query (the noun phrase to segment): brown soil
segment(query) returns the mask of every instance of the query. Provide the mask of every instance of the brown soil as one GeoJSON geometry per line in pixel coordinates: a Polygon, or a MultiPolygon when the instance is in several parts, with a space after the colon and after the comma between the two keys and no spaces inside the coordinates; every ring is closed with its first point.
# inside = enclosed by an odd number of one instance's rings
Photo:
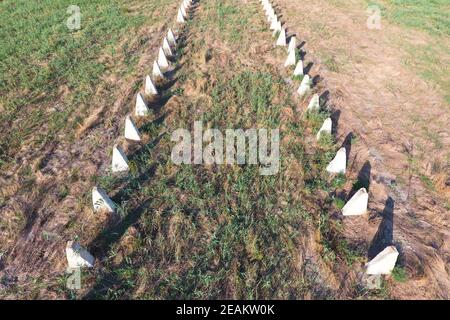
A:
{"type": "MultiPolygon", "coordinates": [[[[319,75],[324,80],[320,85],[330,91],[330,104],[336,112],[333,119],[337,127],[337,138],[350,150],[348,166],[351,178],[365,180],[370,177],[369,217],[365,219],[357,218],[345,218],[345,235],[354,244],[366,246],[370,257],[392,241],[400,251],[399,263],[406,267],[410,280],[404,283],[396,283],[391,291],[393,297],[401,299],[450,298],[450,222],[449,199],[450,155],[449,106],[445,103],[442,92],[425,82],[403,63],[405,54],[396,40],[401,39],[414,43],[419,42],[433,44],[434,40],[423,33],[400,28],[382,20],[382,30],[369,30],[366,26],[367,18],[364,5],[356,0],[342,8],[325,0],[298,3],[294,0],[277,0],[276,4],[289,34],[295,34],[300,42],[305,41],[302,50],[306,52],[304,64],[313,63],[310,73],[312,77],[319,75]],[[435,188],[430,188],[423,182],[422,176],[429,177],[435,188]],[[351,136],[356,137],[350,148],[348,141],[351,136]],[[432,133],[437,141],[429,138],[432,133]]],[[[347,197],[352,185],[347,183],[343,196],[347,197]]]]}

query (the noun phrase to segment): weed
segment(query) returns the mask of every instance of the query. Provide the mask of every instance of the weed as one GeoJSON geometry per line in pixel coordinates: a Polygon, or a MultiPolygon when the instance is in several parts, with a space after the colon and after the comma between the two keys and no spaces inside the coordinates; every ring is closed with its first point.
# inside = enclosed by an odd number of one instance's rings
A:
{"type": "Polygon", "coordinates": [[[346,181],[346,177],[345,174],[337,174],[333,179],[331,183],[331,187],[334,189],[336,189],[340,188],[344,185],[346,181]]]}
{"type": "Polygon", "coordinates": [[[339,209],[342,209],[345,205],[345,201],[343,199],[339,198],[334,198],[333,201],[334,206],[339,209]]]}

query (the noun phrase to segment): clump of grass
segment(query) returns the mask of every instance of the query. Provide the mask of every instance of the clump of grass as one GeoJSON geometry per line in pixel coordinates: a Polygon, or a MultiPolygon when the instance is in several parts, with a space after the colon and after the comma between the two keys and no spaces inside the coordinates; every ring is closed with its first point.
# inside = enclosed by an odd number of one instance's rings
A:
{"type": "Polygon", "coordinates": [[[327,56],[324,60],[323,62],[324,64],[330,71],[335,72],[339,72],[340,69],[339,66],[338,62],[331,56],[327,56]]]}
{"type": "Polygon", "coordinates": [[[333,178],[331,182],[331,186],[333,189],[337,189],[342,187],[345,183],[346,182],[346,178],[345,174],[338,174],[333,178]]]}
{"type": "Polygon", "coordinates": [[[349,244],[345,239],[342,239],[337,242],[336,251],[339,257],[343,258],[347,264],[349,266],[350,266],[357,261],[362,260],[363,258],[363,251],[357,248],[352,248],[349,244]]]}
{"type": "MultiPolygon", "coordinates": [[[[221,130],[229,128],[282,128],[281,136],[283,152],[280,171],[276,176],[261,176],[257,165],[175,165],[170,158],[172,143],[169,134],[162,134],[158,142],[145,145],[131,161],[133,170],[124,177],[107,175],[93,177],[91,181],[110,192],[118,205],[117,214],[95,238],[91,244],[100,254],[102,265],[93,277],[87,277],[86,282],[92,289],[85,297],[90,298],[122,299],[137,298],[166,299],[203,299],[238,298],[250,299],[324,298],[325,285],[317,280],[319,271],[312,272],[302,267],[298,251],[301,238],[318,228],[321,234],[324,256],[329,263],[344,261],[351,263],[357,259],[350,245],[339,238],[340,223],[330,217],[328,210],[334,205],[330,202],[320,203],[317,195],[310,190],[324,190],[328,188],[328,178],[323,169],[333,156],[334,148],[331,140],[312,146],[304,143],[304,127],[313,124],[316,128],[327,114],[321,114],[302,119],[286,111],[288,120],[281,121],[281,112],[293,105],[282,78],[264,69],[248,68],[237,57],[228,64],[207,71],[211,81],[202,96],[189,97],[179,88],[190,76],[182,77],[168,96],[175,94],[182,96],[184,103],[170,106],[175,120],[143,125],[140,129],[154,136],[161,132],[170,132],[181,127],[189,129],[194,121],[201,120],[209,126],[221,130]]],[[[222,27],[227,31],[217,33],[214,40],[240,46],[239,40],[249,36],[242,30],[225,21],[239,21],[248,14],[237,0],[214,0],[205,3],[205,10],[198,11],[204,18],[189,22],[194,34],[203,29],[214,30],[222,27]]],[[[192,49],[185,52],[194,52],[198,43],[194,41],[192,49]]],[[[162,110],[157,116],[163,115],[168,110],[162,110]]]]}
{"type": "Polygon", "coordinates": [[[301,49],[297,48],[295,48],[295,52],[296,60],[297,61],[301,60],[302,56],[301,49]]]}
{"type": "Polygon", "coordinates": [[[403,267],[397,266],[393,269],[393,270],[391,275],[394,280],[398,282],[405,282],[408,280],[408,276],[406,271],[403,267]]]}
{"type": "Polygon", "coordinates": [[[339,198],[334,198],[333,201],[334,206],[339,209],[342,209],[345,205],[345,201],[343,199],[339,198]]]}

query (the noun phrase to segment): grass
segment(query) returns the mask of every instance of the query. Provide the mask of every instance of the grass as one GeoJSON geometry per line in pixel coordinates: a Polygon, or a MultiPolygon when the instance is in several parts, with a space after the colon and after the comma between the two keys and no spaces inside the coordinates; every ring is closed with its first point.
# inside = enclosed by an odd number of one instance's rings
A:
{"type": "Polygon", "coordinates": [[[408,280],[408,276],[406,270],[402,267],[397,266],[393,269],[392,273],[392,277],[395,281],[400,282],[405,282],[408,280]]]}
{"type": "MultiPolygon", "coordinates": [[[[258,15],[253,15],[251,8],[237,6],[235,0],[210,1],[203,6],[202,16],[192,21],[189,27],[193,34],[200,30],[209,29],[208,36],[190,39],[186,61],[174,90],[183,102],[170,109],[177,116],[170,116],[161,124],[153,124],[152,132],[169,131],[178,128],[191,128],[194,121],[202,120],[205,127],[216,128],[222,132],[229,128],[281,128],[281,168],[278,174],[271,176],[261,176],[256,165],[174,165],[169,158],[172,145],[169,134],[164,134],[158,144],[149,146],[135,159],[137,171],[128,175],[129,182],[124,186],[122,181],[109,176],[98,177],[97,181],[110,192],[121,189],[114,200],[122,203],[125,214],[118,226],[132,224],[140,232],[125,246],[123,241],[130,236],[117,236],[116,228],[106,229],[96,243],[108,250],[102,268],[91,280],[92,289],[86,297],[108,299],[140,298],[163,299],[208,299],[231,298],[260,299],[273,298],[284,299],[305,297],[310,292],[315,298],[334,296],[318,278],[317,266],[298,263],[299,239],[315,229],[317,224],[317,197],[309,191],[330,187],[324,168],[335,151],[331,138],[316,147],[305,143],[304,130],[309,125],[319,128],[327,113],[288,120],[281,120],[292,112],[294,104],[281,76],[267,66],[243,64],[240,53],[248,44],[248,33],[256,34],[261,31],[258,15]],[[224,52],[235,52],[224,66],[217,62],[218,52],[212,49],[210,62],[190,63],[192,56],[212,40],[224,52]],[[236,38],[234,29],[221,25],[221,15],[233,20],[249,19],[250,30],[238,30],[241,34],[236,38]],[[191,85],[205,76],[209,79],[198,96],[177,89],[191,85]],[[125,247],[133,247],[130,253],[124,254],[125,247]],[[241,36],[246,42],[234,41],[241,36]],[[154,174],[147,174],[153,167],[154,174]],[[223,32],[217,32],[223,26],[223,32]],[[301,187],[308,184],[310,188],[301,187]]],[[[330,244],[329,256],[337,256],[329,263],[353,263],[354,255],[348,243],[332,241],[338,228],[337,222],[328,218],[322,225],[330,244]]],[[[329,208],[326,203],[321,209],[329,208]]]]}
{"type": "Polygon", "coordinates": [[[412,68],[424,79],[440,87],[444,95],[445,100],[450,106],[450,95],[448,91],[450,84],[450,80],[448,67],[441,68],[448,65],[446,61],[450,54],[450,49],[448,39],[450,35],[450,6],[447,0],[386,0],[382,1],[368,1],[367,4],[375,4],[381,7],[382,19],[386,19],[407,29],[412,29],[425,32],[432,37],[432,42],[421,44],[411,43],[406,40],[402,39],[401,43],[408,56],[405,60],[405,64],[412,68]]]}
{"type": "MultiPolygon", "coordinates": [[[[83,122],[97,105],[112,105],[119,93],[115,89],[116,81],[110,81],[106,78],[130,77],[137,71],[139,54],[148,38],[148,34],[142,35],[143,28],[156,25],[164,20],[175,2],[171,0],[145,1],[101,0],[82,0],[75,3],[81,8],[81,30],[70,31],[66,25],[68,17],[67,8],[74,3],[66,0],[20,1],[0,1],[0,110],[0,129],[2,136],[0,143],[0,176],[8,181],[0,187],[2,214],[0,218],[0,248],[9,252],[11,243],[30,222],[30,216],[25,211],[11,207],[14,211],[3,210],[22,195],[29,207],[33,205],[33,218],[41,208],[33,200],[47,197],[62,202],[69,194],[73,196],[72,182],[86,179],[85,173],[63,172],[58,175],[61,186],[51,185],[52,190],[38,187],[36,175],[46,161],[45,152],[49,147],[61,144],[79,142],[74,135],[78,125],[83,122]],[[12,185],[15,191],[7,191],[12,185]]],[[[69,232],[80,232],[80,222],[71,217],[66,226],[69,232]]],[[[76,194],[77,208],[86,204],[87,200],[76,194]]]]}
{"type": "MultiPolygon", "coordinates": [[[[147,15],[127,10],[126,1],[84,0],[76,2],[81,10],[81,30],[72,31],[65,25],[69,15],[65,10],[74,3],[68,0],[20,1],[7,1],[0,2],[0,37],[2,44],[0,48],[0,125],[3,135],[0,144],[0,168],[12,163],[16,151],[26,142],[30,146],[36,148],[59,138],[61,132],[65,131],[70,135],[78,123],[72,115],[77,113],[90,103],[102,75],[112,68],[102,57],[113,56],[120,62],[119,55],[124,55],[124,63],[128,68],[136,62],[136,58],[132,54],[129,40],[125,41],[131,30],[135,30],[144,24],[158,21],[151,15],[158,5],[168,2],[163,0],[146,6],[147,15]]],[[[78,119],[84,118],[82,113],[78,119]]]]}
{"type": "Polygon", "coordinates": [[[330,71],[335,72],[339,72],[340,68],[340,65],[333,56],[326,56],[323,61],[324,64],[330,71]]]}
{"type": "MultiPolygon", "coordinates": [[[[239,0],[211,0],[203,4],[198,17],[188,23],[191,33],[204,35],[190,37],[177,83],[164,94],[169,100],[162,110],[153,116],[163,116],[163,121],[139,123],[141,131],[150,137],[149,141],[129,157],[133,168],[124,177],[100,173],[89,180],[107,191],[118,206],[118,214],[105,221],[98,234],[93,235],[86,232],[74,217],[68,222],[65,230],[93,249],[99,262],[96,268],[82,274],[82,285],[88,292],[74,292],[65,288],[66,275],[57,275],[50,282],[37,277],[29,288],[13,287],[22,297],[27,290],[35,298],[45,289],[69,298],[132,299],[268,299],[333,298],[337,295],[326,283],[328,269],[311,262],[306,256],[315,253],[317,240],[322,249],[314,258],[322,258],[331,270],[353,266],[361,257],[359,250],[341,236],[342,224],[330,214],[342,204],[328,200],[330,192],[345,183],[345,176],[338,176],[331,180],[324,169],[337,151],[332,137],[325,135],[317,144],[309,129],[315,134],[329,113],[325,111],[300,115],[283,79],[273,67],[248,59],[247,53],[253,37],[258,35],[272,40],[264,27],[264,16],[251,4],[243,5],[239,0]],[[176,165],[170,160],[171,147],[170,132],[179,128],[191,129],[193,122],[201,119],[206,126],[224,130],[230,128],[281,128],[281,164],[279,174],[262,177],[256,165],[176,165]],[[208,79],[202,88],[194,87],[200,94],[189,95],[188,85],[202,78],[208,79]],[[194,60],[193,55],[200,53],[209,46],[211,59],[194,60]],[[221,60],[225,54],[226,64],[221,60]]],[[[5,94],[2,101],[9,121],[20,121],[23,116],[17,99],[31,100],[29,123],[8,128],[11,138],[2,145],[3,165],[8,165],[16,149],[39,127],[48,121],[55,130],[43,130],[33,143],[50,141],[66,130],[71,133],[77,122],[69,121],[79,105],[88,105],[95,92],[95,84],[110,67],[99,62],[99,55],[120,53],[124,67],[121,72],[130,72],[137,61],[126,35],[144,23],[144,17],[119,1],[102,1],[80,3],[82,8],[91,8],[82,21],[83,29],[75,34],[63,30],[65,26],[37,25],[36,39],[40,30],[57,42],[48,41],[47,55],[40,52],[39,40],[35,45],[37,49],[26,65],[38,75],[21,74],[19,84],[14,83],[13,74],[2,74],[5,94]],[[69,94],[62,99],[67,107],[57,119],[49,117],[37,106],[49,104],[60,97],[55,88],[62,84],[69,87],[69,94]]],[[[60,21],[65,14],[57,11],[68,4],[62,0],[53,7],[46,1],[35,4],[17,2],[18,12],[23,15],[29,10],[60,21]]],[[[27,55],[9,41],[3,50],[15,50],[22,61],[27,55]]],[[[68,196],[70,185],[62,185],[57,194],[61,200],[68,196]]],[[[85,196],[78,200],[86,209],[91,206],[87,189],[85,196]]],[[[23,168],[23,177],[32,181],[32,169],[27,166],[23,168]]],[[[1,66],[7,70],[18,61],[13,56],[1,66]]],[[[80,173],[73,171],[70,178],[76,180],[80,173]]],[[[13,24],[12,18],[7,15],[6,23],[13,24]]],[[[28,35],[19,34],[18,38],[27,39],[28,35]]],[[[73,118],[82,118],[82,113],[73,118]]]]}
{"type": "Polygon", "coordinates": [[[448,1],[444,0],[435,0],[431,1],[425,0],[388,0],[386,1],[378,2],[370,1],[369,4],[376,4],[381,6],[382,10],[382,15],[386,17],[390,20],[401,25],[419,30],[423,30],[431,34],[440,36],[445,35],[450,35],[450,14],[448,1]]]}
{"type": "Polygon", "coordinates": [[[345,206],[345,200],[344,200],[340,198],[334,198],[333,200],[333,204],[334,204],[336,208],[341,209],[345,206]]]}
{"type": "MultiPolygon", "coordinates": [[[[128,298],[136,283],[143,281],[140,275],[134,272],[137,265],[152,265],[152,288],[146,293],[155,298],[168,298],[209,299],[227,296],[221,289],[233,286],[233,296],[254,299],[265,297],[286,297],[290,294],[301,295],[304,288],[298,279],[289,277],[295,269],[292,263],[296,239],[302,227],[301,219],[306,215],[302,205],[285,195],[281,197],[278,176],[261,176],[256,166],[224,167],[207,168],[199,166],[184,165],[178,168],[173,168],[168,158],[158,163],[159,171],[176,170],[171,180],[162,175],[154,178],[145,190],[146,196],[152,199],[142,218],[140,229],[144,231],[143,243],[130,258],[131,263],[124,263],[118,268],[113,266],[110,276],[120,283],[119,287],[107,292],[105,298],[128,298]],[[170,272],[170,268],[177,268],[177,273],[170,272]],[[276,275],[271,272],[275,269],[279,270],[276,275]]],[[[237,126],[278,126],[280,106],[271,106],[274,87],[281,86],[280,80],[268,73],[244,71],[228,78],[222,75],[228,74],[225,70],[218,70],[216,86],[211,93],[212,103],[202,115],[204,121],[219,129],[237,126]],[[237,114],[232,118],[230,110],[236,107],[250,111],[237,114]]],[[[193,102],[186,108],[196,110],[199,106],[193,102]]],[[[183,121],[189,123],[196,118],[192,115],[183,121]]],[[[139,166],[145,166],[147,158],[139,166]]]]}

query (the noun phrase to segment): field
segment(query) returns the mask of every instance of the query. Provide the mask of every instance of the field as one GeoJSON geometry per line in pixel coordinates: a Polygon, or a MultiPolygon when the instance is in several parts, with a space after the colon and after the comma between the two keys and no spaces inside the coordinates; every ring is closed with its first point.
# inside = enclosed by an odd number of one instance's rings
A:
{"type": "Polygon", "coordinates": [[[450,205],[450,132],[448,128],[450,97],[450,4],[446,1],[404,1],[320,0],[303,4],[300,11],[295,0],[274,0],[275,8],[299,43],[296,55],[302,58],[325,107],[319,112],[305,112],[309,101],[294,94],[303,77],[292,77],[293,67],[283,68],[287,48],[276,47],[259,0],[201,0],[194,3],[190,18],[182,27],[174,21],[180,2],[171,0],[80,0],[81,30],[70,30],[67,26],[69,0],[31,2],[6,0],[0,3],[0,262],[0,298],[28,299],[411,299],[449,298],[450,286],[448,236],[450,205]],[[217,130],[263,128],[280,130],[280,167],[275,175],[261,175],[259,165],[173,164],[171,133],[180,128],[192,131],[195,121],[217,130]],[[143,138],[140,144],[123,139],[124,118],[133,112],[137,92],[142,92],[144,77],[149,74],[168,27],[174,28],[179,41],[167,80],[157,83],[160,94],[155,98],[148,97],[150,116],[135,119],[143,138]],[[392,275],[384,278],[378,290],[368,290],[363,284],[363,267],[380,245],[395,244],[401,255],[392,275]],[[65,246],[68,240],[77,240],[93,254],[97,261],[93,269],[83,269],[81,290],[67,289],[65,246]],[[369,190],[369,213],[361,218],[342,218],[341,209],[347,200],[362,186],[369,190]],[[118,207],[116,214],[92,211],[91,188],[96,185],[106,190],[118,207]],[[346,175],[330,176],[324,169],[343,145],[349,153],[346,175]],[[119,144],[129,157],[130,172],[116,175],[110,171],[113,145],[119,144]],[[367,5],[377,5],[381,11],[382,30],[367,30],[367,5]],[[317,141],[316,134],[326,117],[331,117],[336,130],[317,141]]]}

